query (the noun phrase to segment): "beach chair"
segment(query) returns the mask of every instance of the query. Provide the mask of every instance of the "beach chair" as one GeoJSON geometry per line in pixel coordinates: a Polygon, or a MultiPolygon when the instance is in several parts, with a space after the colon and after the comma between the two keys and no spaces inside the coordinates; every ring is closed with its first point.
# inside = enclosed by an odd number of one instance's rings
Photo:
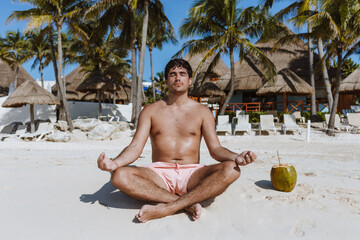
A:
{"type": "Polygon", "coordinates": [[[346,118],[348,113],[355,113],[355,110],[351,109],[342,109],[342,112],[345,118],[346,118]]]}
{"type": "MultiPolygon", "coordinates": [[[[343,130],[342,129],[346,130],[346,132],[348,132],[350,131],[352,127],[346,124],[342,123],[338,114],[335,114],[334,128],[338,130],[339,131],[343,130]]],[[[325,123],[324,121],[323,126],[326,130],[327,128],[329,123],[330,115],[331,114],[325,114],[325,123]]]]}
{"type": "Polygon", "coordinates": [[[259,130],[261,136],[262,131],[274,131],[275,134],[277,134],[277,130],[274,124],[274,120],[273,115],[260,115],[260,119],[259,130]]]}
{"type": "Polygon", "coordinates": [[[14,136],[18,136],[25,133],[27,129],[27,125],[24,125],[20,122],[14,122],[10,124],[2,127],[2,129],[0,126],[0,133],[1,141],[2,141],[7,138],[14,136]]]}
{"type": "Polygon", "coordinates": [[[358,113],[348,113],[347,116],[348,121],[349,125],[352,127],[352,133],[358,133],[356,132],[360,131],[360,114],[358,113]]]}
{"type": "Polygon", "coordinates": [[[1,131],[0,129],[0,136],[2,142],[5,138],[10,137],[13,132],[13,130],[14,126],[12,124],[8,124],[10,125],[7,125],[0,127],[1,131]]]}
{"type": "Polygon", "coordinates": [[[351,105],[350,108],[356,112],[356,113],[360,112],[360,105],[351,105]]]}
{"type": "Polygon", "coordinates": [[[295,117],[297,122],[298,121],[301,123],[305,123],[305,117],[303,117],[301,116],[301,112],[299,111],[294,111],[293,114],[295,117]]]}
{"type": "Polygon", "coordinates": [[[36,138],[36,141],[40,141],[45,135],[49,134],[54,133],[53,126],[53,124],[48,122],[40,122],[37,129],[34,133],[26,133],[19,136],[20,139],[28,139],[32,140],[36,138]]]}
{"type": "Polygon", "coordinates": [[[110,122],[114,121],[118,122],[120,121],[122,116],[120,112],[118,110],[114,109],[112,110],[105,116],[100,116],[97,118],[103,121],[107,121],[110,122]]]}
{"type": "Polygon", "coordinates": [[[267,114],[269,114],[273,115],[274,121],[276,121],[278,124],[279,120],[277,113],[277,110],[269,110],[268,109],[267,114]]]}
{"type": "Polygon", "coordinates": [[[245,110],[236,110],[235,115],[235,117],[233,117],[232,122],[232,123],[234,126],[237,122],[239,115],[245,115],[245,110]]]}
{"type": "Polygon", "coordinates": [[[249,123],[249,115],[239,115],[237,118],[237,122],[234,128],[234,134],[235,136],[237,132],[247,132],[250,136],[251,134],[251,123],[249,123]]]}
{"type": "Polygon", "coordinates": [[[222,133],[226,134],[227,133],[231,134],[232,130],[231,128],[231,124],[229,122],[229,115],[218,115],[218,119],[216,127],[216,133],[222,133]]]}
{"type": "Polygon", "coordinates": [[[286,134],[287,131],[298,131],[300,135],[302,132],[302,128],[296,123],[296,119],[295,115],[291,114],[284,114],[284,123],[281,124],[281,128],[284,134],[286,134]]]}

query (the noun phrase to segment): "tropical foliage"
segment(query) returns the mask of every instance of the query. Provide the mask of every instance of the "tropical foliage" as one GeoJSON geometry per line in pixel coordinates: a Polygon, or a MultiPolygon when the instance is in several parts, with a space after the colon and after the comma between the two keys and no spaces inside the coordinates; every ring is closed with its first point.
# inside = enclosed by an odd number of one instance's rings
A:
{"type": "MultiPolygon", "coordinates": [[[[86,72],[100,71],[104,74],[116,78],[131,73],[132,84],[130,101],[133,105],[133,120],[136,125],[143,101],[142,84],[146,46],[150,54],[152,87],[145,93],[149,103],[164,97],[166,92],[163,73],[153,74],[153,48],[161,49],[164,43],[176,43],[175,31],[165,13],[161,0],[53,0],[49,1],[37,0],[17,0],[16,2],[30,4],[30,9],[22,11],[14,11],[7,20],[27,20],[27,33],[10,32],[0,42],[0,57],[15,69],[33,57],[33,67],[39,67],[40,75],[48,64],[53,63],[61,104],[70,128],[72,124],[68,112],[63,79],[65,64],[79,63],[86,72]]],[[[195,0],[179,31],[181,36],[188,40],[181,48],[176,56],[182,56],[186,51],[192,56],[199,53],[204,56],[195,72],[204,66],[205,60],[210,59],[211,63],[206,68],[211,71],[221,57],[230,57],[230,82],[227,96],[220,112],[222,115],[233,94],[235,77],[234,64],[235,57],[243,61],[256,61],[261,64],[262,75],[265,80],[272,81],[277,72],[276,67],[253,43],[261,36],[262,40],[279,35],[280,30],[287,34],[276,44],[280,45],[301,39],[307,41],[310,55],[313,49],[317,48],[321,59],[320,64],[321,71],[313,74],[323,75],[331,109],[331,114],[328,134],[333,134],[334,115],[337,109],[340,82],[357,66],[349,58],[360,49],[360,0],[296,0],[273,16],[269,12],[277,0],[265,0],[260,6],[252,6],[244,9],[240,7],[243,2],[239,0],[195,0]],[[296,27],[308,27],[308,31],[290,35],[284,29],[285,18],[296,27]],[[336,77],[331,86],[327,71],[331,61],[336,69],[336,77]]],[[[310,56],[309,65],[312,65],[310,56]]]]}
{"type": "Polygon", "coordinates": [[[205,53],[205,54],[198,68],[199,69],[204,61],[209,58],[213,58],[212,62],[216,63],[222,54],[228,54],[230,58],[231,70],[230,89],[220,112],[220,114],[224,114],[227,105],[232,97],[234,90],[235,73],[234,66],[234,51],[239,51],[239,59],[243,60],[250,56],[258,59],[262,66],[264,77],[268,80],[273,80],[276,73],[276,68],[272,62],[258,49],[251,43],[250,38],[259,37],[261,33],[267,27],[276,28],[276,24],[269,24],[266,11],[263,11],[259,8],[250,7],[245,9],[238,9],[239,1],[235,0],[224,1],[222,0],[200,0],[195,2],[189,11],[184,23],[180,28],[181,37],[200,37],[200,39],[194,39],[189,41],[184,44],[183,48],[179,51],[178,56],[188,49],[191,55],[205,53]]]}
{"type": "Polygon", "coordinates": [[[29,44],[26,40],[26,37],[18,31],[14,32],[15,31],[10,31],[6,33],[6,38],[0,38],[0,59],[9,64],[10,67],[15,70],[14,87],[15,89],[17,86],[17,81],[19,69],[21,65],[26,61],[31,58],[31,53],[29,49],[29,44]]]}

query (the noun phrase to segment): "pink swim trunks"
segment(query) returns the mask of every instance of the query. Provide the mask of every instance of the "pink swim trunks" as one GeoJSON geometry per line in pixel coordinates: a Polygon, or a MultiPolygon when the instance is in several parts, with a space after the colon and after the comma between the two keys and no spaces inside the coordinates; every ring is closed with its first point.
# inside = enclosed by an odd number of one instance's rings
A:
{"type": "Polygon", "coordinates": [[[175,194],[182,195],[187,193],[187,185],[192,174],[198,169],[199,169],[205,166],[201,164],[188,164],[184,165],[173,163],[159,162],[155,162],[150,164],[145,166],[145,167],[150,169],[154,171],[162,178],[166,185],[168,191],[175,194]]]}

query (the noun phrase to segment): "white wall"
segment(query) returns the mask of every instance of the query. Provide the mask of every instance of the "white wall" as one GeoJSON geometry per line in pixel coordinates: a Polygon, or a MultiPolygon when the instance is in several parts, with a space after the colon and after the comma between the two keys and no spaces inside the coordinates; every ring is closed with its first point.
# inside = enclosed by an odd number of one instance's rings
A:
{"type": "MultiPolygon", "coordinates": [[[[3,108],[2,106],[3,102],[8,98],[6,97],[0,97],[0,126],[6,125],[15,122],[20,122],[25,123],[30,121],[30,109],[29,105],[24,106],[20,108],[3,108]]],[[[73,102],[69,101],[68,103],[70,114],[72,119],[78,118],[79,116],[98,117],[98,103],[84,102],[73,102]]],[[[120,117],[120,121],[131,121],[132,109],[132,104],[125,105],[117,104],[109,104],[105,103],[107,104],[102,104],[103,110],[103,115],[107,115],[109,113],[115,114],[120,117]]],[[[35,119],[49,119],[53,122],[57,121],[56,120],[56,114],[54,105],[35,105],[34,108],[35,115],[35,119]]]]}

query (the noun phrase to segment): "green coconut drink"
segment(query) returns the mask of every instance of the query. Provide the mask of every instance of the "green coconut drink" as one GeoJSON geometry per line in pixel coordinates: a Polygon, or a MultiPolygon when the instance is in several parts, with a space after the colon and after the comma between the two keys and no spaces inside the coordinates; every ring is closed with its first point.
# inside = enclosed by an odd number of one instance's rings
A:
{"type": "Polygon", "coordinates": [[[292,165],[288,164],[281,164],[280,161],[279,155],[278,153],[278,158],[279,164],[272,166],[271,173],[270,175],[272,184],[275,189],[280,191],[287,192],[291,192],[294,188],[296,184],[297,178],[297,174],[295,169],[292,165]]]}

